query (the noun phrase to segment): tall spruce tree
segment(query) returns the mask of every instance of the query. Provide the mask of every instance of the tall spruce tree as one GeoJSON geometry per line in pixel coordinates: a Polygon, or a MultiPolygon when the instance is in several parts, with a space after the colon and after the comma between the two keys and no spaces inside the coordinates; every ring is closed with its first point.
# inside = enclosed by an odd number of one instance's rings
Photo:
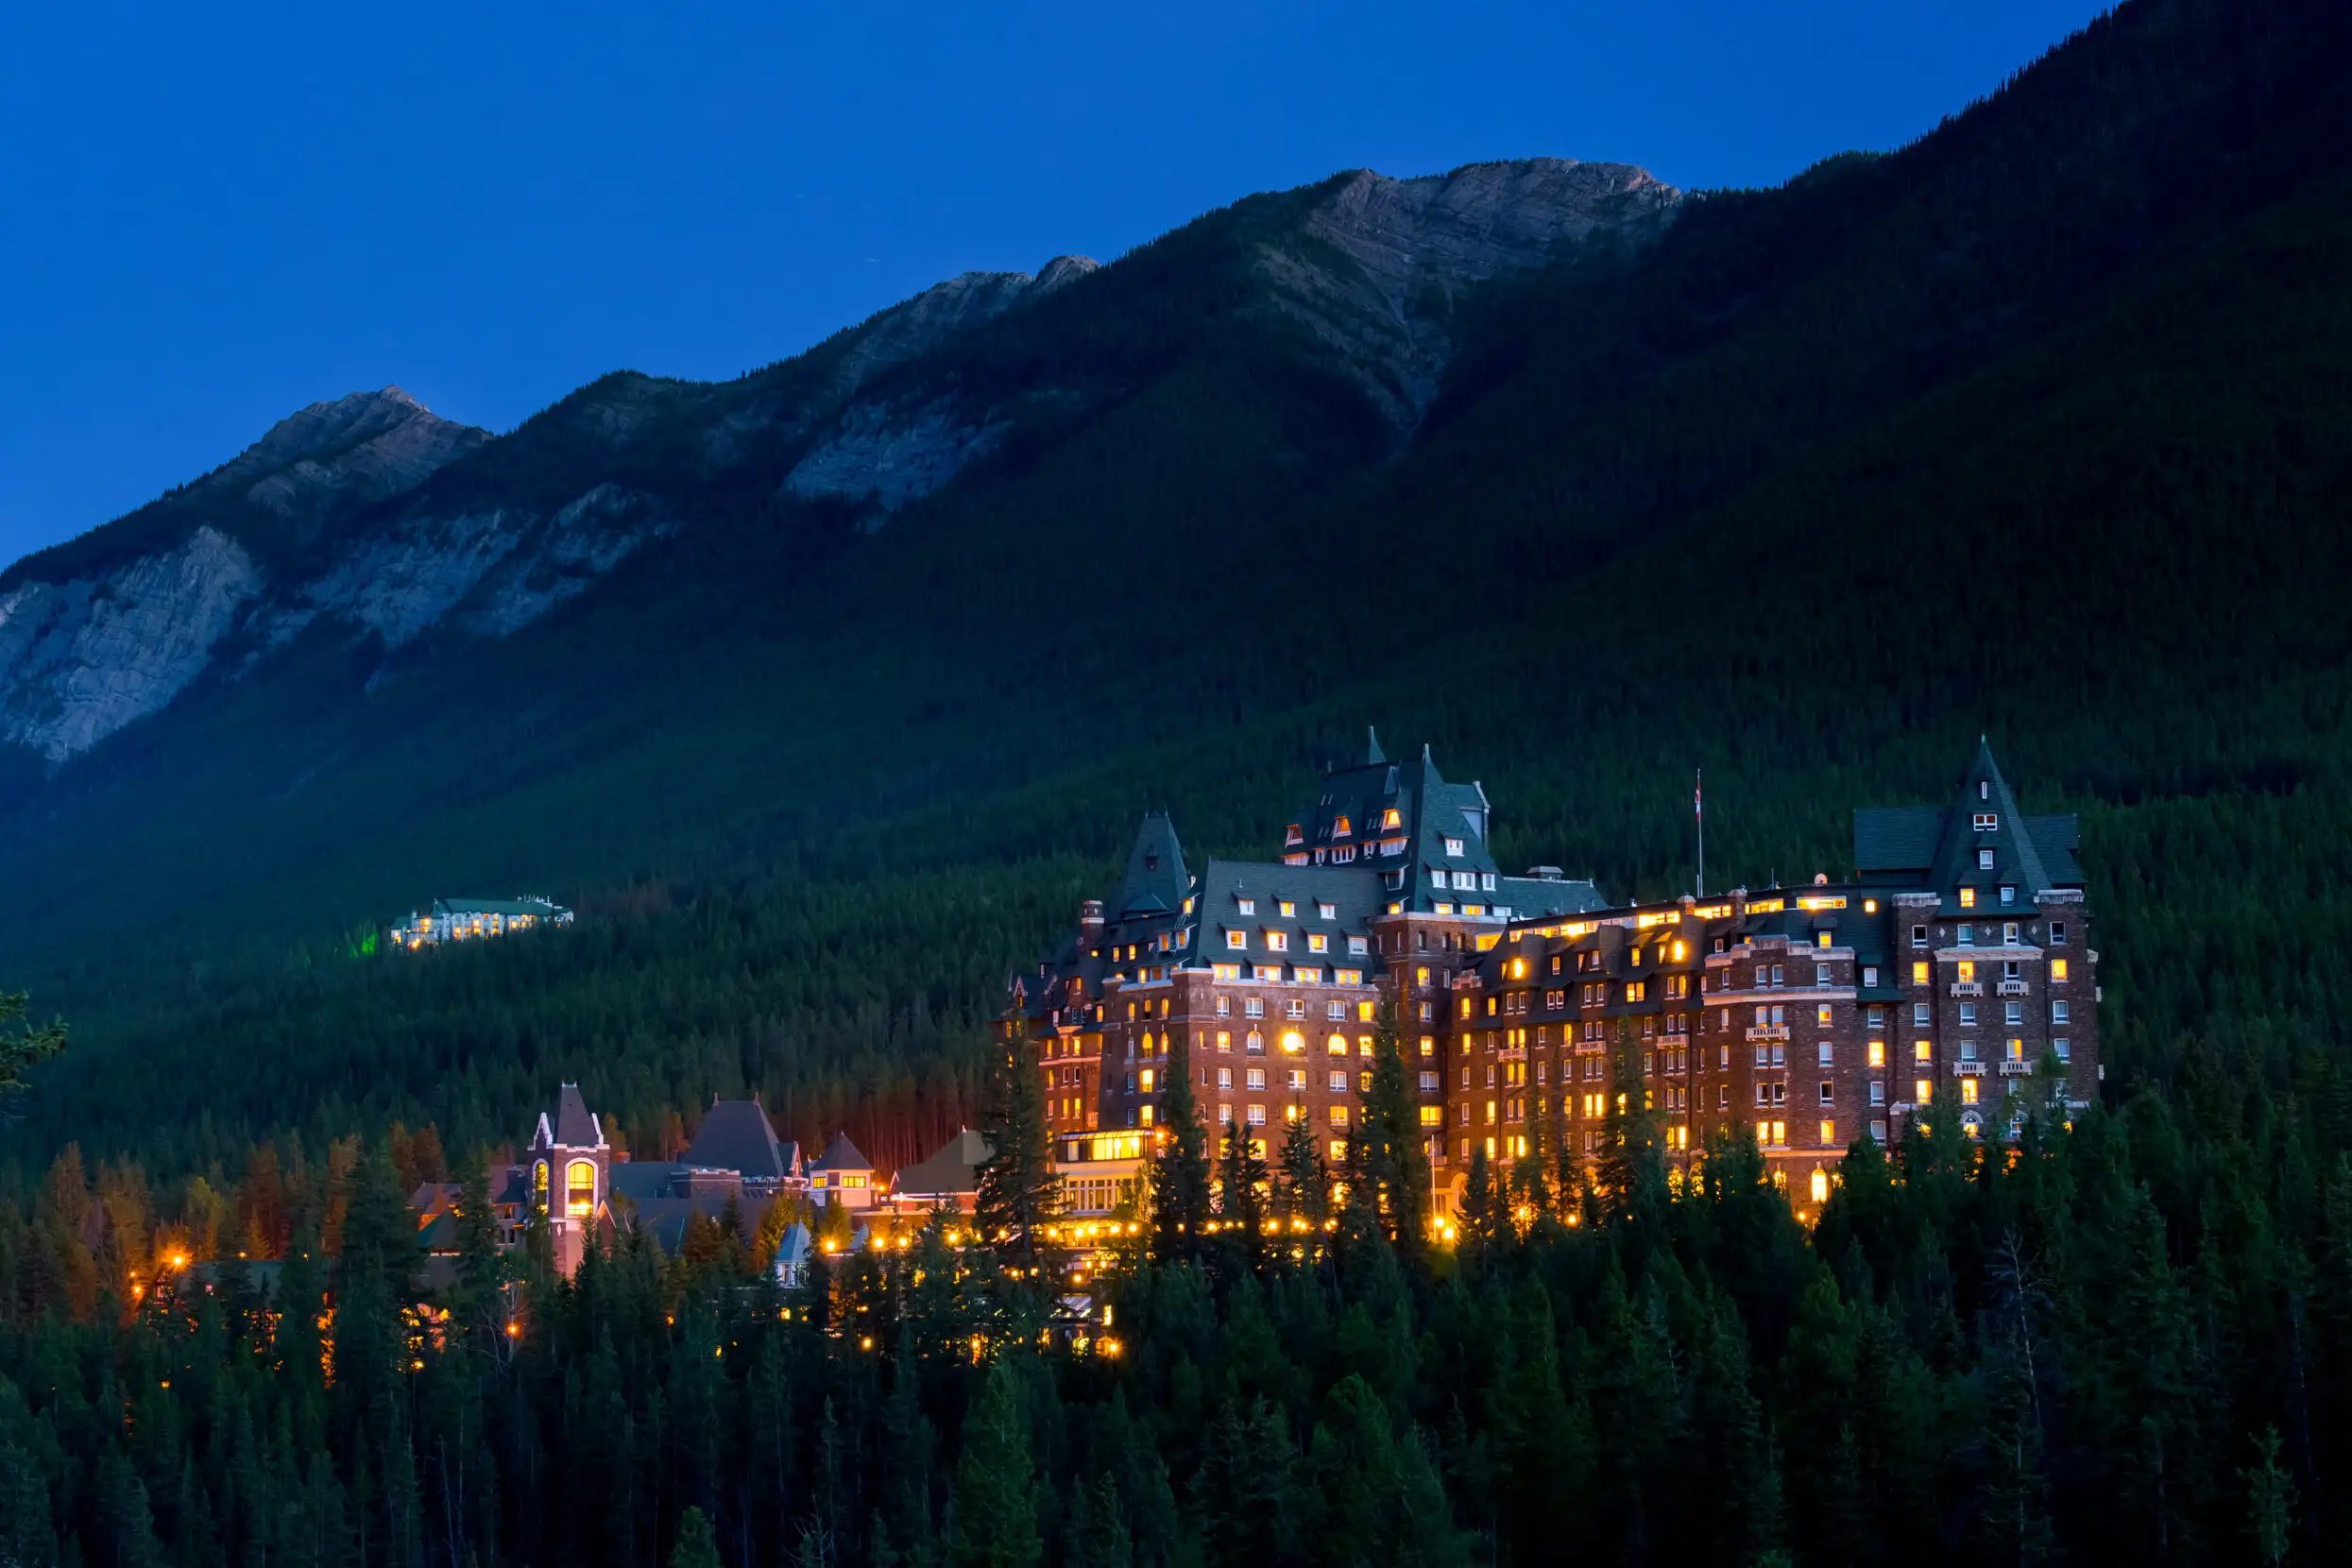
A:
{"type": "Polygon", "coordinates": [[[1394,1002],[1382,1005],[1375,1031],[1372,1078],[1361,1095],[1360,1124],[1353,1143],[1359,1149],[1363,1180],[1371,1185],[1371,1199],[1386,1231],[1402,1257],[1418,1259],[1426,1244],[1425,1227],[1428,1202],[1428,1166],[1423,1150],[1418,1097],[1413,1091],[1400,1034],[1394,1002]]]}
{"type": "Polygon", "coordinates": [[[1282,1180],[1276,1210],[1286,1219],[1303,1220],[1319,1232],[1329,1216],[1330,1201],[1329,1175],[1316,1133],[1303,1109],[1288,1121],[1281,1152],[1282,1180]]]}
{"type": "Polygon", "coordinates": [[[1059,1181],[1051,1169],[1051,1140],[1041,1070],[1030,1058],[1025,1041],[1017,1036],[997,1043],[993,1059],[985,1130],[992,1152],[980,1168],[975,1218],[980,1231],[1008,1258],[1033,1274],[1052,1249],[1047,1231],[1061,1212],[1059,1181]]]}
{"type": "Polygon", "coordinates": [[[1264,1261],[1267,1168],[1251,1128],[1236,1118],[1225,1128],[1219,1175],[1219,1219],[1229,1244],[1226,1250],[1238,1255],[1253,1271],[1264,1261]]]}
{"type": "Polygon", "coordinates": [[[1205,1133],[1192,1086],[1188,1041],[1184,1031],[1172,1031],[1160,1106],[1160,1147],[1153,1160],[1150,1178],[1156,1258],[1166,1261],[1199,1256],[1211,1213],[1211,1169],[1205,1133]]]}
{"type": "Polygon", "coordinates": [[[955,1497],[956,1517],[953,1557],[957,1568],[1035,1568],[1043,1557],[1036,1494],[1037,1482],[1018,1377],[1008,1352],[990,1362],[978,1401],[965,1423],[955,1497]]]}

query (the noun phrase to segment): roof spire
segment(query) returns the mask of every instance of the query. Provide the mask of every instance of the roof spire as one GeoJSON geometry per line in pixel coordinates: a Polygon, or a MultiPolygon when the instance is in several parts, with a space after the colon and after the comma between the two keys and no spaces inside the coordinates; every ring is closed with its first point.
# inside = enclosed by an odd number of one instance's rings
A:
{"type": "Polygon", "coordinates": [[[1367,743],[1363,765],[1370,766],[1385,764],[1388,760],[1377,740],[1376,727],[1367,724],[1367,743]]]}

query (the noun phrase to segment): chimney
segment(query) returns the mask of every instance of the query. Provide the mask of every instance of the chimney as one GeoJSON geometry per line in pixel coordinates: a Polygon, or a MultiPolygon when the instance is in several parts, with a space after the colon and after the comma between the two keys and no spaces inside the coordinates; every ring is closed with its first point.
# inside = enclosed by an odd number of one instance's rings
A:
{"type": "Polygon", "coordinates": [[[1105,924],[1103,905],[1100,900],[1089,899],[1082,902],[1079,923],[1081,946],[1090,947],[1101,939],[1105,924]]]}

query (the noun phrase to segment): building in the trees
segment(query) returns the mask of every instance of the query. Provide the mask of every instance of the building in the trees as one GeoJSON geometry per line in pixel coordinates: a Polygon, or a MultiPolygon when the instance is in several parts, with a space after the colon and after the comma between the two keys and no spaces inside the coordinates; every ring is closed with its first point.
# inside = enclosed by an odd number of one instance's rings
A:
{"type": "Polygon", "coordinates": [[[577,1266],[591,1230],[607,1219],[614,1154],[596,1116],[589,1111],[577,1084],[561,1084],[555,1107],[540,1114],[521,1162],[508,1168],[503,1180],[493,1183],[493,1203],[503,1240],[516,1244],[535,1219],[548,1226],[555,1266],[567,1275],[577,1266]]]}
{"type": "Polygon", "coordinates": [[[510,899],[450,898],[435,899],[429,912],[415,912],[385,934],[392,948],[412,950],[454,942],[500,936],[540,928],[568,927],[573,923],[572,912],[542,896],[510,899]]]}
{"type": "Polygon", "coordinates": [[[1800,1203],[1823,1195],[1831,1167],[1855,1139],[1894,1137],[1906,1118],[1947,1103],[1969,1133],[2000,1133],[2027,1106],[2086,1104],[2097,1081],[2096,980],[2072,817],[2024,817],[1983,746],[1953,806],[1858,811],[1851,879],[1620,907],[1550,866],[1507,876],[1490,849],[1490,803],[1481,786],[1446,783],[1429,756],[1391,763],[1372,741],[1360,764],[1333,772],[1267,863],[1211,860],[1191,871],[1167,816],[1146,816],[1117,887],[1083,907],[1077,928],[1035,972],[1015,978],[1008,1017],[1044,1073],[1057,1161],[1074,1211],[1101,1214],[1136,1196],[1180,1039],[1187,1046],[1194,1098],[1217,1129],[1239,1121],[1273,1153],[1289,1121],[1303,1117],[1336,1162],[1360,1113],[1377,1031],[1391,1006],[1441,1202],[1480,1150],[1498,1165],[1564,1150],[1580,1161],[1598,1153],[1611,1120],[1638,1096],[1669,1151],[1689,1158],[1717,1135],[1752,1132],[1800,1203]]]}
{"type": "Polygon", "coordinates": [[[953,1209],[969,1215],[976,1208],[980,1183],[980,1167],[993,1155],[992,1148],[979,1132],[962,1128],[948,1142],[920,1162],[897,1170],[891,1182],[886,1203],[894,1210],[917,1213],[936,1209],[953,1209]]]}
{"type": "Polygon", "coordinates": [[[808,1166],[808,1195],[817,1204],[838,1204],[849,1210],[864,1210],[876,1205],[875,1168],[849,1139],[845,1132],[837,1132],[822,1156],[808,1166]]]}

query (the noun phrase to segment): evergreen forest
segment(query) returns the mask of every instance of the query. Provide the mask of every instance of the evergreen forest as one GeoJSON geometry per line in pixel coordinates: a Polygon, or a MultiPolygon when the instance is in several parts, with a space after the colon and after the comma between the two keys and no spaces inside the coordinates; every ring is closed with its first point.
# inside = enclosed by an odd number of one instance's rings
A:
{"type": "MultiPolygon", "coordinates": [[[[656,431],[624,460],[700,520],[487,658],[433,647],[401,664],[314,636],[263,678],[213,685],[57,773],[0,760],[0,1568],[404,1568],[1372,1563],[2322,1562],[2352,1545],[2352,11],[2315,0],[2131,0],[1909,146],[1833,159],[1772,190],[1698,193],[1654,244],[1499,281],[1457,302],[1459,349],[1421,424],[1395,438],[1307,339],[1253,313],[1254,247],[1295,229],[1313,191],[1247,198],[902,371],[971,391],[1082,383],[1099,401],[1020,429],[984,465],[888,520],[779,497],[775,473],[707,481],[656,431]],[[1709,888],[1846,875],[1853,807],[1944,803],[1982,733],[2030,812],[2077,812],[2102,986],[2103,1103],[1990,1149],[1935,1118],[1891,1149],[1859,1145],[1809,1228],[1738,1142],[1680,1165],[1629,1115],[1595,1183],[1547,1157],[1478,1173],[1457,1236],[1432,1242],[1392,1088],[1376,1084],[1344,1168],[1292,1149],[1262,1173],[1210,1129],[1173,1141],[1101,1287],[1114,1319],[1074,1343],[1045,1287],[1070,1239],[1035,1172],[1034,1110],[990,1044],[1005,986],[1112,878],[1141,810],[1171,810],[1188,854],[1260,857],[1367,725],[1488,789],[1503,864],[1558,863],[1626,899],[1691,884],[1690,771],[1706,768],[1709,888]],[[1000,1139],[984,1244],[941,1221],[900,1247],[821,1254],[809,1284],[774,1284],[762,1236],[703,1226],[673,1259],[628,1237],[566,1280],[491,1244],[481,1174],[569,1081],[640,1157],[682,1148],[712,1096],[761,1095],[787,1137],[851,1136],[888,1167],[984,1121],[1000,1139]],[[379,952],[382,925],[435,894],[533,889],[577,908],[577,926],[423,955],[379,952]],[[423,1288],[405,1193],[430,1180],[469,1186],[455,1283],[423,1288]]],[[[591,416],[699,394],[624,374],[592,385],[432,481],[468,494],[579,494],[591,416]]]]}

